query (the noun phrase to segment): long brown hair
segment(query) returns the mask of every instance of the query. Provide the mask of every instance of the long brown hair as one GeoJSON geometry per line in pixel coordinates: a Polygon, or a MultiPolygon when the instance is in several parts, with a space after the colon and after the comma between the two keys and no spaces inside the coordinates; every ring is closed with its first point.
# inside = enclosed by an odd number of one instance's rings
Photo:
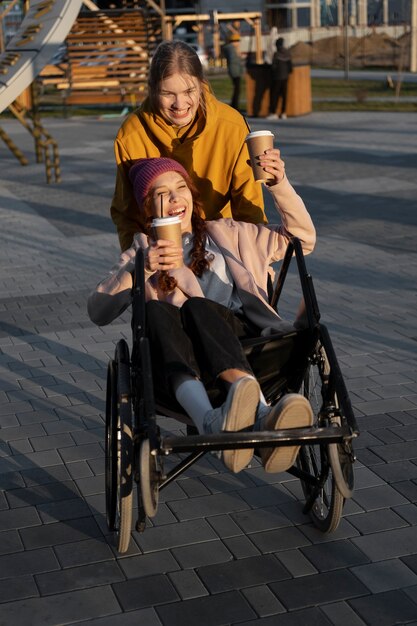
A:
{"type": "MultiPolygon", "coordinates": [[[[201,277],[204,271],[210,267],[210,259],[206,251],[205,247],[207,235],[206,221],[203,217],[203,205],[198,191],[192,180],[187,177],[185,181],[191,193],[193,201],[193,211],[191,219],[191,223],[193,232],[193,246],[190,253],[191,261],[188,267],[196,276],[201,277]]],[[[143,202],[142,207],[145,222],[144,233],[151,237],[151,224],[153,217],[153,191],[151,187],[143,202]]],[[[165,293],[170,293],[176,288],[177,282],[175,278],[169,275],[167,271],[163,270],[159,272],[158,281],[159,288],[165,293]]]]}
{"type": "Polygon", "coordinates": [[[161,81],[176,73],[195,77],[201,86],[200,105],[204,113],[205,111],[205,102],[204,93],[205,89],[209,89],[209,85],[205,77],[203,68],[200,60],[197,54],[193,48],[187,44],[181,41],[164,41],[157,47],[152,59],[149,70],[148,81],[148,96],[152,111],[155,113],[159,113],[159,98],[161,81]]]}

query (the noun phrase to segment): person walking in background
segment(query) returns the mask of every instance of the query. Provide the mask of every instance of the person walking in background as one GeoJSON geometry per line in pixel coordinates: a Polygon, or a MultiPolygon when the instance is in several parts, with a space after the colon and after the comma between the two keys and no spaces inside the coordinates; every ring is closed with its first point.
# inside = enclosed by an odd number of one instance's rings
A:
{"type": "Polygon", "coordinates": [[[286,111],[288,79],[292,69],[292,64],[290,52],[284,45],[284,40],[281,36],[276,42],[276,51],[272,59],[271,72],[270,101],[270,113],[267,119],[278,119],[277,108],[279,99],[281,98],[280,119],[287,119],[286,111]]]}
{"type": "Polygon", "coordinates": [[[234,109],[239,110],[240,85],[243,72],[243,66],[242,59],[239,48],[240,44],[240,35],[235,33],[234,33],[229,36],[227,44],[223,48],[223,53],[226,59],[228,72],[233,84],[233,92],[231,101],[231,105],[234,109]]]}

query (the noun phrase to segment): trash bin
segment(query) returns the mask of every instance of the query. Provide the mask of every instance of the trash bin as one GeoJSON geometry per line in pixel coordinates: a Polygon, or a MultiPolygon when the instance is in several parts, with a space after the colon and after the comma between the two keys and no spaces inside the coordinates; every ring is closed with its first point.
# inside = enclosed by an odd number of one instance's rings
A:
{"type": "MultiPolygon", "coordinates": [[[[269,113],[270,85],[270,66],[266,64],[261,65],[248,65],[246,72],[246,97],[247,101],[246,110],[248,116],[255,117],[266,117],[269,113]]],[[[310,65],[295,65],[288,79],[287,103],[286,112],[288,117],[304,115],[312,112],[311,80],[310,69],[310,65]]]]}

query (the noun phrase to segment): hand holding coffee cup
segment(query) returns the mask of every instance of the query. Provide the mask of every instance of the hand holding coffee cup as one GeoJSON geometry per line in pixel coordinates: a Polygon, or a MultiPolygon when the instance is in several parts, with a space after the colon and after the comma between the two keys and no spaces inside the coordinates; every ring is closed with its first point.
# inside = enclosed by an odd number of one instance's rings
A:
{"type": "Polygon", "coordinates": [[[151,225],[154,240],[151,244],[148,253],[147,264],[150,271],[175,269],[183,266],[183,258],[181,220],[176,215],[169,217],[162,217],[154,218],[151,225]]]}
{"type": "Polygon", "coordinates": [[[254,176],[256,182],[266,182],[275,179],[275,175],[267,171],[260,165],[260,158],[264,155],[266,151],[273,148],[274,134],[266,129],[265,131],[255,131],[248,134],[246,138],[246,143],[248,148],[252,170],[253,170],[254,176]]]}
{"type": "Polygon", "coordinates": [[[264,170],[273,176],[266,184],[267,186],[271,186],[279,183],[285,176],[285,164],[281,157],[280,149],[276,148],[267,150],[264,154],[259,156],[259,163],[264,170]]]}

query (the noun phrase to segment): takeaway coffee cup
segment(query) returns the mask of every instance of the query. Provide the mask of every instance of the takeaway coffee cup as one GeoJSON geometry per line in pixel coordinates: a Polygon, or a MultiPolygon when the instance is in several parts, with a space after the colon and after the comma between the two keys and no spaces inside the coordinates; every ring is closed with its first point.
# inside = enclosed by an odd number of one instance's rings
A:
{"type": "Polygon", "coordinates": [[[266,130],[264,131],[254,131],[247,135],[246,140],[251,162],[251,166],[253,170],[255,181],[260,182],[265,182],[269,180],[274,179],[273,175],[263,169],[259,164],[259,156],[263,154],[268,149],[273,148],[274,135],[270,131],[266,130]]]}
{"type": "MultiPolygon", "coordinates": [[[[154,239],[161,239],[173,241],[177,247],[182,248],[181,219],[177,216],[172,216],[168,217],[164,217],[154,218],[151,225],[153,233],[154,239]]],[[[176,267],[182,267],[183,264],[182,260],[179,260],[176,267]]]]}

